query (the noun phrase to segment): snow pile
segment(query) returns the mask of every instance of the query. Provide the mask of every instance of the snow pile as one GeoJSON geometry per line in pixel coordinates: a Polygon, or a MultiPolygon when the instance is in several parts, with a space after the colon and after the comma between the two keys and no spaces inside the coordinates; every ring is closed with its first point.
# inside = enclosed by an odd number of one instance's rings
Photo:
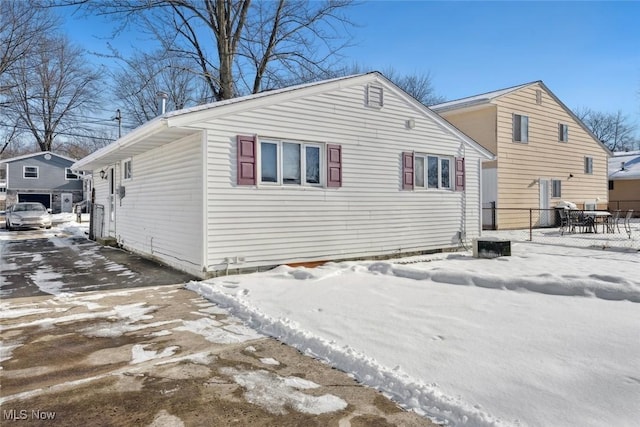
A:
{"type": "Polygon", "coordinates": [[[394,262],[350,262],[330,264],[313,269],[280,267],[269,272],[192,282],[187,286],[225,307],[259,331],[277,338],[354,375],[359,381],[379,389],[405,407],[437,420],[465,426],[537,425],[572,426],[633,426],[640,417],[640,373],[640,341],[637,334],[640,323],[640,256],[631,254],[515,243],[512,257],[476,260],[467,254],[451,254],[394,262]]]}

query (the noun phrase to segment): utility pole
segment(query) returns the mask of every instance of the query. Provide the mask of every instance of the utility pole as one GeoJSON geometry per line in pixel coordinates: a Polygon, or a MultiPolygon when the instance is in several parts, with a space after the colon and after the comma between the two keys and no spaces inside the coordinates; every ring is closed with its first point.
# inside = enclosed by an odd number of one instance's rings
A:
{"type": "Polygon", "coordinates": [[[117,120],[118,122],[118,139],[122,138],[121,137],[121,122],[122,120],[121,113],[120,109],[117,109],[115,118],[112,120],[117,120]]]}

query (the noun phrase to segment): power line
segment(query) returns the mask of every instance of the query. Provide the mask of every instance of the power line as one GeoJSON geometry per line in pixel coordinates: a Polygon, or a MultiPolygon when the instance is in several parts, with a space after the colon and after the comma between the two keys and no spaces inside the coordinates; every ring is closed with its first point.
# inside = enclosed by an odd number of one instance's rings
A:
{"type": "MultiPolygon", "coordinates": [[[[109,141],[115,141],[115,138],[110,138],[88,135],[77,134],[66,132],[54,132],[58,135],[77,137],[97,139],[109,141]]],[[[0,126],[9,127],[24,130],[33,130],[33,129],[25,126],[11,125],[3,123],[0,123],[0,126]]],[[[44,132],[44,130],[40,129],[36,129],[37,132],[44,132]]]]}

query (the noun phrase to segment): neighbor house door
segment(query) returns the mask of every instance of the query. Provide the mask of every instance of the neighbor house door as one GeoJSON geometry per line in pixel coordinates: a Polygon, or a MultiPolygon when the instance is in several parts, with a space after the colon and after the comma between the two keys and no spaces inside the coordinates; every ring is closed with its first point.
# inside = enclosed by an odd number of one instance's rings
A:
{"type": "Polygon", "coordinates": [[[64,213],[70,213],[72,212],[73,202],[73,195],[70,193],[62,193],[61,196],[61,212],[64,213]]]}
{"type": "Polygon", "coordinates": [[[547,226],[551,225],[551,217],[549,209],[550,207],[550,181],[547,179],[539,179],[540,199],[539,205],[540,211],[540,215],[539,226],[547,226]]]}

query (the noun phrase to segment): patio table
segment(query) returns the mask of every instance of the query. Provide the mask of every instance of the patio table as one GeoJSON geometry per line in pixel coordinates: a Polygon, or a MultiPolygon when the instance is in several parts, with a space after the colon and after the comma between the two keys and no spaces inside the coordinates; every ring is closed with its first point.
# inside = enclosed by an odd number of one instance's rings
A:
{"type": "Polygon", "coordinates": [[[606,211],[583,211],[584,216],[588,217],[593,218],[593,228],[595,233],[597,233],[598,224],[602,224],[603,228],[603,233],[606,232],[609,219],[611,217],[611,213],[606,211]]]}

